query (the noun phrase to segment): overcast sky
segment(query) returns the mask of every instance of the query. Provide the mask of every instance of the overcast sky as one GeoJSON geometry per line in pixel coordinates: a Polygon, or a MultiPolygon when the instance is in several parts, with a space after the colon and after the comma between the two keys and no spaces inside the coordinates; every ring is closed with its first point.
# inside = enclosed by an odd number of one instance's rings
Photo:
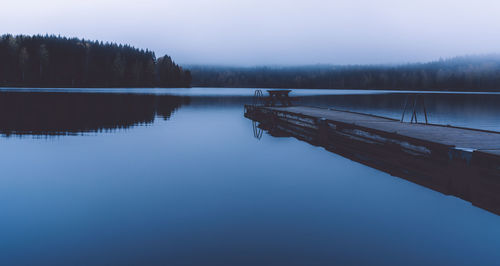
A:
{"type": "Polygon", "coordinates": [[[0,32],[16,34],[56,34],[124,43],[152,50],[159,56],[169,53],[179,64],[267,65],[401,63],[431,60],[459,55],[494,53],[500,53],[500,0],[308,0],[304,1],[284,0],[80,0],[1,0],[0,32]]]}

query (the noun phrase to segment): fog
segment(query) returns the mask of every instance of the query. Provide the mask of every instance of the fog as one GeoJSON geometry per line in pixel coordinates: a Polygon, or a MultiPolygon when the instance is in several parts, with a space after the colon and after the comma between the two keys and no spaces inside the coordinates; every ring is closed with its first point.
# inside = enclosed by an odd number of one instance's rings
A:
{"type": "Polygon", "coordinates": [[[500,52],[500,2],[491,0],[427,0],[411,1],[389,0],[334,0],[330,1],[310,0],[306,1],[266,0],[174,0],[87,0],[83,1],[55,0],[2,0],[0,22],[0,32],[16,34],[56,34],[123,43],[153,50],[158,57],[169,53],[179,64],[254,65],[340,64],[373,64],[419,62],[461,55],[495,53],[500,52]]]}

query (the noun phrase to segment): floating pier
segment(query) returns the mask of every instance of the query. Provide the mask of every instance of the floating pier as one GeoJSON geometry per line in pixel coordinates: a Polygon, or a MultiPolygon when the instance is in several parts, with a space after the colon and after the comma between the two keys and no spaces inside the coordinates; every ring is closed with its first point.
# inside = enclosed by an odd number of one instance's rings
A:
{"type": "Polygon", "coordinates": [[[399,120],[367,114],[324,108],[297,106],[281,107],[245,105],[245,117],[257,122],[259,127],[276,136],[290,136],[327,149],[350,159],[448,195],[452,195],[470,202],[474,205],[500,215],[500,132],[423,123],[403,123],[399,120]]]}

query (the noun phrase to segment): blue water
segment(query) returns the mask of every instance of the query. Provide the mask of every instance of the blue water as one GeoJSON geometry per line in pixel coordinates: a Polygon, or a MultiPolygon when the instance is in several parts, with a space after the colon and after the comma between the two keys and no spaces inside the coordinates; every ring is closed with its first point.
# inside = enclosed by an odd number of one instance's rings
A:
{"type": "MultiPolygon", "coordinates": [[[[465,202],[368,167],[293,138],[277,138],[267,135],[259,140],[252,135],[252,122],[243,117],[243,104],[252,100],[244,95],[228,93],[223,95],[189,94],[188,100],[171,106],[170,98],[164,100],[169,116],[143,110],[151,102],[161,102],[157,93],[148,91],[145,99],[138,98],[139,92],[126,99],[142,103],[121,112],[123,116],[85,127],[69,124],[68,119],[83,124],[88,119],[99,122],[104,111],[120,110],[122,98],[112,98],[114,108],[104,109],[93,116],[66,106],[51,113],[64,111],[72,116],[32,117],[48,111],[44,105],[25,111],[28,107],[3,112],[0,117],[0,128],[4,133],[0,140],[0,265],[500,265],[500,217],[465,202]],[[14,123],[7,118],[16,116],[14,123]]],[[[477,97],[440,95],[429,99],[430,119],[489,129],[499,129],[496,105],[500,102],[500,96],[477,97]]],[[[400,115],[400,104],[388,95],[372,96],[360,93],[349,96],[310,97],[302,99],[305,103],[367,111],[396,117],[400,115]],[[389,99],[384,105],[378,97],[389,99]]],[[[24,99],[24,94],[8,95],[3,91],[0,96],[11,102],[24,99]]],[[[88,106],[98,106],[92,99],[88,106]]],[[[75,93],[61,90],[55,93],[75,93]]],[[[56,97],[53,93],[42,97],[56,97]]],[[[172,97],[162,91],[163,97],[172,97]]]]}

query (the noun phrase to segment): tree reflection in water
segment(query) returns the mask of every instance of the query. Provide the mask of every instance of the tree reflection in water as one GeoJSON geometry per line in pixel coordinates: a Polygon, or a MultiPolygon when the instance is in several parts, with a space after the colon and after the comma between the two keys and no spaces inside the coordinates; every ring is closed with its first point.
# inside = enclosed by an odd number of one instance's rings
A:
{"type": "Polygon", "coordinates": [[[0,134],[7,136],[12,135],[71,135],[89,132],[98,132],[129,128],[137,125],[153,123],[156,116],[168,120],[174,111],[182,106],[189,103],[189,97],[158,95],[136,94],[101,93],[64,93],[42,92],[33,93],[13,92],[0,92],[0,134]]]}

